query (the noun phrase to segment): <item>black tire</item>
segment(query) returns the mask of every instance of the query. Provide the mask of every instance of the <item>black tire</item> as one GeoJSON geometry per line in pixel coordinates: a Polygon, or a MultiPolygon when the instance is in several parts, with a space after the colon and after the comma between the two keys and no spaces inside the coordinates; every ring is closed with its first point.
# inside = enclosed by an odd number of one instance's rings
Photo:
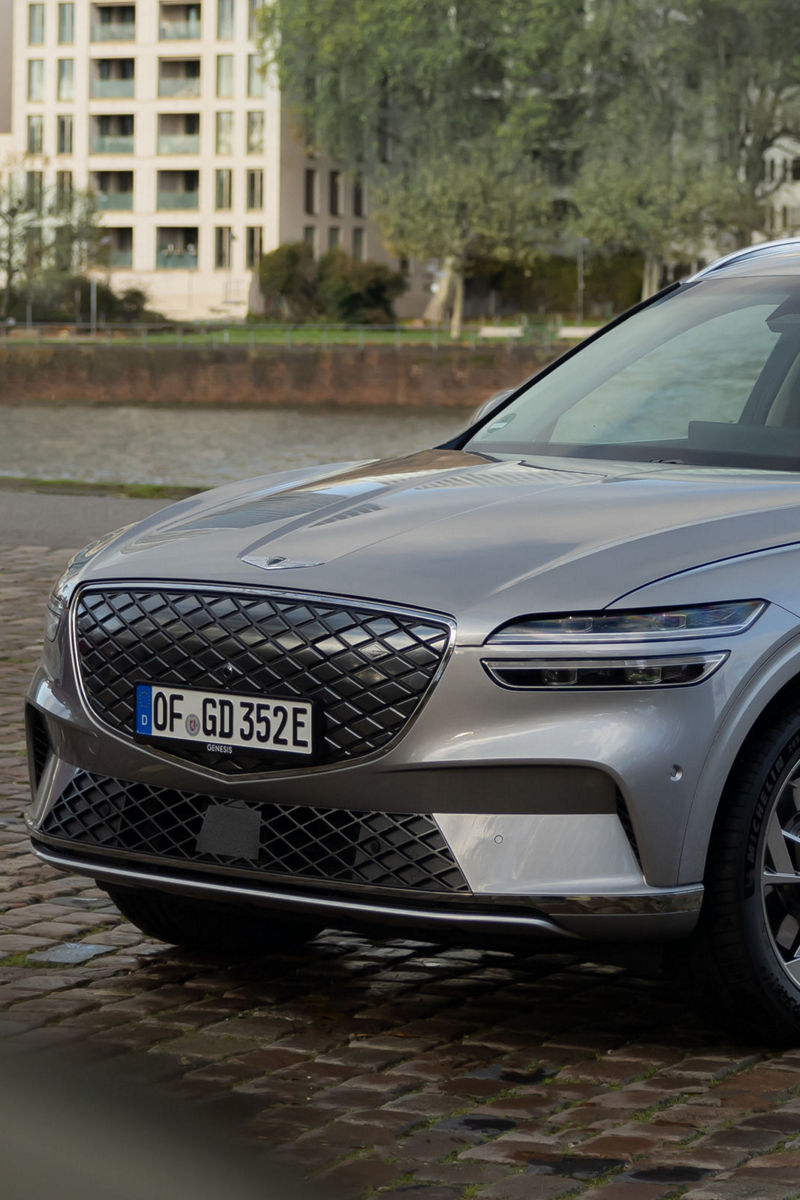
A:
{"type": "Polygon", "coordinates": [[[290,950],[315,936],[322,928],[322,924],[281,914],[261,912],[257,909],[185,897],[159,891],[102,884],[121,914],[148,936],[183,948],[206,951],[230,957],[260,956],[270,952],[290,950]]]}
{"type": "Polygon", "coordinates": [[[689,945],[690,966],[705,1014],[735,1033],[781,1046],[800,1044],[800,710],[778,714],[751,737],[740,755],[721,803],[710,844],[705,883],[705,896],[699,923],[689,945]]]}

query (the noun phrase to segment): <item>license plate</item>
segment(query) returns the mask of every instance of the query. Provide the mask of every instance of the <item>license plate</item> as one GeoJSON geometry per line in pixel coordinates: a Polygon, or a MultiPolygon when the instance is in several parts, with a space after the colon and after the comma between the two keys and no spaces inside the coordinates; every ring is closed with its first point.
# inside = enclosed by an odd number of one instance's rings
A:
{"type": "Polygon", "coordinates": [[[311,702],[274,698],[211,692],[141,683],[136,685],[135,731],[137,737],[156,741],[171,740],[202,745],[208,750],[229,753],[236,747],[312,757],[313,753],[313,708],[311,702]]]}

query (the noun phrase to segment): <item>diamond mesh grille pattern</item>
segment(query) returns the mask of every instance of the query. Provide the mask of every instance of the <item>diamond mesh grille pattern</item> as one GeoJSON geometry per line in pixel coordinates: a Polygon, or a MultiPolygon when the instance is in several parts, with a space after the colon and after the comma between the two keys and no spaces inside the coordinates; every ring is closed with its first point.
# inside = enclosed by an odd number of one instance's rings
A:
{"type": "MultiPolygon", "coordinates": [[[[367,609],[332,601],[210,591],[97,589],[82,593],[77,603],[76,624],[79,664],[86,693],[94,713],[116,730],[133,733],[135,681],[280,698],[300,698],[316,702],[322,712],[323,746],[320,762],[334,762],[367,754],[387,745],[408,723],[432,682],[449,644],[450,628],[445,622],[414,615],[367,609]]],[[[227,755],[207,751],[205,746],[171,742],[168,753],[230,773],[297,766],[298,760],[241,749],[227,755]]]]}
{"type": "Polygon", "coordinates": [[[68,785],[41,825],[41,834],[94,847],[200,864],[204,863],[322,881],[433,892],[467,892],[467,884],[436,824],[427,815],[385,813],[237,802],[228,805],[257,812],[260,819],[258,859],[197,851],[197,841],[207,808],[225,803],[203,795],[104,778],[81,771],[68,785]]]}

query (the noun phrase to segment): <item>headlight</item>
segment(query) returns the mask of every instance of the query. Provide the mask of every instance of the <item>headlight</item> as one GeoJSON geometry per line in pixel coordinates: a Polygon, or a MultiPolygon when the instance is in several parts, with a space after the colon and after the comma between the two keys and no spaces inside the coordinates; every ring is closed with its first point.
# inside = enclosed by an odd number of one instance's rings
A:
{"type": "Polygon", "coordinates": [[[45,621],[45,637],[49,642],[55,639],[60,621],[65,613],[83,567],[102,550],[123,533],[132,527],[132,523],[103,536],[89,544],[74,555],[69,561],[66,568],[53,587],[47,602],[45,621]]]}
{"type": "Polygon", "coordinates": [[[488,644],[575,643],[634,641],[648,641],[716,636],[731,636],[742,633],[754,623],[768,606],[764,600],[743,600],[665,609],[654,609],[631,611],[609,611],[524,618],[513,621],[493,633],[487,640],[488,644]]]}

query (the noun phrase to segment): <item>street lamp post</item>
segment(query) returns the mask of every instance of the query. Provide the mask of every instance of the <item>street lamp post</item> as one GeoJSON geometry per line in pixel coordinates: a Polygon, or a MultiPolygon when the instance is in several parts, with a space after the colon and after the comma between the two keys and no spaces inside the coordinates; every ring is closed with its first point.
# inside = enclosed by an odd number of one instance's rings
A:
{"type": "Polygon", "coordinates": [[[583,323],[584,309],[584,253],[585,247],[588,243],[588,239],[583,237],[578,238],[577,254],[577,323],[580,327],[583,323]]]}

